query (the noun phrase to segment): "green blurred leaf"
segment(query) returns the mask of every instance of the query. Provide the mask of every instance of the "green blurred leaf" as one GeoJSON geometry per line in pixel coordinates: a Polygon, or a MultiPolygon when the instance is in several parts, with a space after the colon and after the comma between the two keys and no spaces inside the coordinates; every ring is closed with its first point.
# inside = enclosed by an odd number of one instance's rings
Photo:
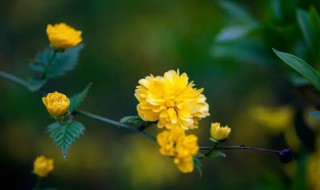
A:
{"type": "Polygon", "coordinates": [[[313,52],[318,53],[319,48],[320,32],[320,18],[315,8],[311,7],[308,13],[302,9],[298,9],[296,13],[297,19],[304,38],[307,43],[309,47],[313,52]]]}
{"type": "Polygon", "coordinates": [[[34,92],[38,90],[45,84],[46,84],[47,80],[48,79],[42,78],[44,79],[40,78],[32,77],[34,78],[29,78],[28,81],[28,88],[32,91],[34,92]]]}
{"type": "Polygon", "coordinates": [[[92,83],[89,83],[84,90],[70,98],[70,104],[69,111],[72,113],[81,102],[85,99],[88,93],[90,88],[92,85],[92,83]]]}
{"type": "Polygon", "coordinates": [[[249,15],[247,10],[244,9],[244,8],[237,4],[227,0],[221,0],[223,1],[218,1],[218,5],[223,8],[226,12],[232,16],[232,18],[238,21],[245,23],[250,23],[255,22],[253,18],[249,15]]]}
{"type": "Polygon", "coordinates": [[[319,53],[320,31],[320,19],[319,15],[314,7],[311,7],[309,11],[308,20],[309,18],[311,32],[312,36],[312,43],[313,51],[318,54],[319,53]]]}
{"type": "Polygon", "coordinates": [[[298,57],[294,56],[294,55],[278,51],[274,49],[273,50],[277,56],[294,69],[302,75],[307,79],[319,90],[320,90],[320,78],[317,72],[307,63],[298,57]]]}
{"type": "Polygon", "coordinates": [[[47,72],[46,75],[50,78],[63,75],[67,72],[73,70],[77,63],[80,53],[84,46],[85,45],[81,44],[79,45],[74,47],[66,50],[64,52],[60,52],[58,53],[53,61],[53,64],[49,67],[47,72]]]}
{"type": "Polygon", "coordinates": [[[194,166],[198,171],[201,179],[203,173],[202,172],[202,165],[199,159],[197,158],[193,158],[194,164],[194,166]]]}
{"type": "Polygon", "coordinates": [[[314,112],[310,112],[309,115],[318,120],[320,120],[320,111],[312,111],[314,112]]]}
{"type": "Polygon", "coordinates": [[[67,154],[67,152],[70,147],[80,135],[82,135],[85,129],[84,125],[79,122],[75,121],[71,121],[71,122],[64,125],[60,125],[59,123],[53,123],[48,126],[47,131],[54,142],[60,149],[64,158],[66,158],[67,154]]]}
{"type": "Polygon", "coordinates": [[[213,151],[211,152],[205,157],[210,158],[225,157],[226,157],[226,154],[220,151],[213,151]]]}
{"type": "Polygon", "coordinates": [[[138,116],[127,116],[120,119],[121,124],[122,123],[126,123],[134,126],[140,127],[138,126],[142,126],[147,122],[143,120],[138,116]]]}
{"type": "Polygon", "coordinates": [[[297,9],[296,14],[296,15],[300,29],[304,38],[307,43],[309,47],[312,47],[312,35],[310,26],[307,12],[301,9],[297,9]]]}

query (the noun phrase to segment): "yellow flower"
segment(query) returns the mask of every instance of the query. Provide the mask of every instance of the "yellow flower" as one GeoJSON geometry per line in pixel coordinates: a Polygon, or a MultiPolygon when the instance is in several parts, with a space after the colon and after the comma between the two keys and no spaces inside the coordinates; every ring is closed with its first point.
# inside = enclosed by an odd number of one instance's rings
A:
{"type": "Polygon", "coordinates": [[[34,168],[33,173],[39,176],[40,177],[46,177],[54,168],[54,160],[52,159],[47,158],[43,156],[38,156],[34,162],[34,168]]]}
{"type": "Polygon", "coordinates": [[[210,130],[211,136],[214,140],[218,141],[222,141],[227,139],[229,136],[231,132],[231,128],[230,128],[226,125],[225,127],[221,127],[220,124],[221,123],[213,123],[211,124],[211,128],[210,130]]]}
{"type": "Polygon", "coordinates": [[[198,121],[203,118],[209,115],[209,107],[206,102],[206,98],[202,93],[204,89],[199,89],[193,88],[193,82],[188,83],[188,77],[186,73],[181,74],[177,71],[170,70],[163,75],[165,76],[148,76],[144,79],[139,80],[139,84],[135,92],[135,96],[139,102],[137,109],[139,115],[143,120],[150,121],[158,121],[157,125],[159,129],[163,127],[170,129],[177,127],[180,127],[185,130],[198,128],[198,121]]]}
{"type": "Polygon", "coordinates": [[[63,49],[71,48],[77,45],[82,41],[82,37],[81,36],[82,32],[74,29],[74,28],[71,27],[64,23],[58,23],[60,24],[50,25],[52,24],[47,25],[47,29],[46,30],[51,46],[55,48],[60,50],[63,49]]]}
{"type": "Polygon", "coordinates": [[[180,128],[175,128],[169,131],[166,130],[158,134],[157,139],[157,141],[160,147],[160,153],[165,156],[173,157],[173,160],[176,165],[181,172],[186,173],[192,172],[194,170],[193,155],[194,155],[198,152],[199,148],[197,144],[197,137],[194,135],[185,135],[185,131],[180,128]]]}
{"type": "Polygon", "coordinates": [[[287,106],[278,107],[272,108],[274,107],[268,107],[258,106],[253,108],[250,111],[253,118],[254,119],[260,124],[264,126],[272,132],[274,133],[278,133],[282,132],[293,124],[293,116],[294,114],[292,108],[291,108],[287,106]]]}
{"type": "Polygon", "coordinates": [[[57,117],[65,115],[68,111],[70,104],[70,100],[63,94],[56,91],[52,93],[48,93],[48,95],[47,96],[42,98],[42,101],[50,115],[57,117]]]}

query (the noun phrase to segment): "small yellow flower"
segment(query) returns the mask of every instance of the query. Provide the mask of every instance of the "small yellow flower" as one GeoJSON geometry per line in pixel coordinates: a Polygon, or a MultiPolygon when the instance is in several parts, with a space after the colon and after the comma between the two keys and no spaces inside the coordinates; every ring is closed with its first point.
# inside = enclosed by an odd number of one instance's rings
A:
{"type": "Polygon", "coordinates": [[[34,162],[34,168],[33,173],[39,176],[40,177],[46,177],[54,168],[54,160],[52,159],[47,158],[43,156],[38,156],[34,162]]]}
{"type": "Polygon", "coordinates": [[[185,130],[197,128],[199,120],[209,115],[209,107],[206,102],[206,98],[202,93],[204,89],[199,89],[193,88],[193,82],[188,83],[188,77],[186,73],[181,74],[177,71],[170,70],[163,75],[165,76],[148,76],[144,79],[139,80],[139,84],[135,92],[135,96],[139,102],[137,109],[139,116],[146,121],[157,121],[158,128],[163,128],[172,129],[176,127],[179,127],[185,130]]]}
{"type": "Polygon", "coordinates": [[[52,93],[48,93],[48,95],[47,96],[42,98],[42,101],[50,115],[57,117],[65,115],[68,111],[70,105],[70,101],[67,96],[66,96],[63,94],[56,91],[52,93]]]}
{"type": "Polygon", "coordinates": [[[231,132],[231,128],[230,128],[226,125],[225,127],[221,127],[220,124],[221,123],[213,123],[211,124],[211,128],[210,130],[211,136],[214,140],[218,141],[222,141],[227,139],[229,136],[231,132]]]}
{"type": "Polygon", "coordinates": [[[46,30],[51,46],[55,48],[56,49],[62,50],[64,49],[71,48],[78,45],[82,40],[81,34],[83,33],[73,28],[64,23],[58,23],[60,24],[50,25],[52,24],[47,25],[47,29],[46,30]]]}
{"type": "Polygon", "coordinates": [[[197,137],[194,135],[185,135],[185,131],[180,128],[173,128],[172,130],[168,131],[166,130],[158,134],[157,139],[160,148],[159,150],[161,154],[165,156],[172,157],[174,162],[177,166],[180,171],[184,173],[189,173],[193,171],[194,169],[193,156],[198,152],[199,148],[198,144],[197,143],[197,137]]]}

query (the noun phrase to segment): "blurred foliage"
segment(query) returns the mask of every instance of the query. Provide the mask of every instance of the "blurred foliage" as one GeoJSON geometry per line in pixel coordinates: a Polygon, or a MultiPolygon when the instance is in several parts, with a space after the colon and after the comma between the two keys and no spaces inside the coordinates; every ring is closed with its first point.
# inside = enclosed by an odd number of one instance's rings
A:
{"type": "MultiPolygon", "coordinates": [[[[82,51],[77,68],[66,76],[50,80],[44,88],[45,91],[54,89],[74,95],[90,82],[94,84],[80,108],[118,120],[127,115],[136,115],[136,101],[133,95],[138,80],[150,74],[158,75],[170,69],[179,69],[184,72],[195,82],[197,88],[203,87],[210,106],[210,118],[201,121],[199,128],[195,133],[199,136],[200,145],[207,145],[209,136],[210,123],[217,121],[227,124],[233,129],[227,145],[242,144],[278,149],[288,145],[292,146],[297,154],[296,161],[284,166],[276,158],[268,154],[245,151],[225,151],[227,157],[203,161],[203,175],[201,180],[196,172],[189,175],[184,175],[178,172],[169,159],[161,156],[156,145],[135,134],[78,116],[87,129],[85,136],[81,137],[68,153],[68,160],[63,160],[59,151],[45,132],[45,127],[50,120],[41,101],[41,97],[6,80],[0,80],[2,106],[0,110],[0,159],[1,177],[6,187],[13,178],[15,183],[11,185],[12,189],[30,189],[34,186],[35,178],[31,173],[34,158],[42,154],[55,159],[55,169],[51,177],[44,181],[47,186],[62,189],[161,189],[169,188],[188,189],[307,189],[305,170],[308,157],[316,147],[314,143],[316,137],[315,126],[319,124],[317,120],[311,121],[307,113],[320,108],[319,94],[306,80],[286,65],[273,53],[272,48],[295,55],[303,59],[318,71],[320,62],[319,51],[319,31],[315,30],[317,21],[316,12],[320,13],[320,2],[313,0],[290,0],[232,1],[186,0],[171,1],[143,0],[131,1],[127,0],[115,1],[58,0],[54,1],[40,0],[2,0],[0,4],[0,69],[18,75],[25,79],[33,74],[28,70],[28,65],[38,51],[45,48],[48,44],[45,33],[46,24],[65,22],[82,31],[85,47],[82,51]],[[266,127],[252,118],[252,107],[275,107],[290,106],[294,113],[293,124],[288,123],[283,132],[273,133],[266,127]]],[[[151,133],[156,134],[151,128],[146,130],[151,133]]]]}

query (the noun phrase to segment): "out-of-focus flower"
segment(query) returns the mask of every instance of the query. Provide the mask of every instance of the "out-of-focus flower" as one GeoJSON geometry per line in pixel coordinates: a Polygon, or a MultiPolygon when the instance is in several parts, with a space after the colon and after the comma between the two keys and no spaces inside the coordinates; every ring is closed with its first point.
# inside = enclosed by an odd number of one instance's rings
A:
{"type": "Polygon", "coordinates": [[[316,148],[317,148],[315,152],[308,158],[307,163],[307,177],[309,189],[319,190],[320,188],[320,180],[319,182],[320,174],[320,137],[318,134],[316,148]]]}
{"type": "Polygon", "coordinates": [[[226,125],[225,127],[221,127],[220,124],[220,123],[215,122],[217,123],[213,123],[211,124],[211,128],[210,130],[211,136],[214,140],[218,141],[222,141],[226,140],[229,136],[231,132],[231,128],[230,128],[226,125]]]}
{"type": "Polygon", "coordinates": [[[198,121],[203,118],[209,115],[209,107],[206,102],[206,98],[202,93],[204,89],[199,89],[193,88],[193,82],[188,83],[188,77],[186,73],[181,74],[177,71],[170,70],[163,75],[165,76],[148,76],[144,79],[139,80],[139,84],[135,92],[135,96],[138,100],[137,110],[140,117],[146,121],[158,121],[157,125],[160,129],[164,127],[168,129],[179,127],[185,130],[198,128],[198,121]]]}
{"type": "Polygon", "coordinates": [[[56,49],[62,50],[64,49],[71,48],[78,45],[82,40],[81,34],[83,33],[73,28],[64,23],[58,23],[60,24],[50,25],[52,24],[47,25],[47,29],[46,30],[51,46],[55,48],[56,49]]]}
{"type": "Polygon", "coordinates": [[[46,177],[54,168],[54,160],[52,159],[47,158],[43,156],[38,156],[34,162],[34,168],[33,173],[39,176],[40,177],[46,177]]]}
{"type": "Polygon", "coordinates": [[[264,107],[260,106],[258,107],[254,107],[251,111],[251,116],[260,124],[266,127],[272,132],[277,133],[281,132],[292,125],[293,117],[293,110],[289,107],[286,106],[274,108],[268,107],[264,107]]]}
{"type": "Polygon", "coordinates": [[[189,173],[193,171],[194,167],[193,156],[198,152],[199,148],[199,147],[197,143],[197,137],[194,135],[185,135],[185,131],[180,128],[175,128],[173,129],[168,131],[166,130],[158,134],[157,139],[158,143],[160,147],[160,153],[165,156],[173,157],[174,161],[180,171],[184,173],[189,173]]]}
{"type": "Polygon", "coordinates": [[[48,93],[47,96],[42,98],[42,101],[50,115],[57,117],[65,115],[68,111],[70,105],[70,101],[67,96],[66,96],[63,94],[56,91],[52,93],[48,93]]]}

